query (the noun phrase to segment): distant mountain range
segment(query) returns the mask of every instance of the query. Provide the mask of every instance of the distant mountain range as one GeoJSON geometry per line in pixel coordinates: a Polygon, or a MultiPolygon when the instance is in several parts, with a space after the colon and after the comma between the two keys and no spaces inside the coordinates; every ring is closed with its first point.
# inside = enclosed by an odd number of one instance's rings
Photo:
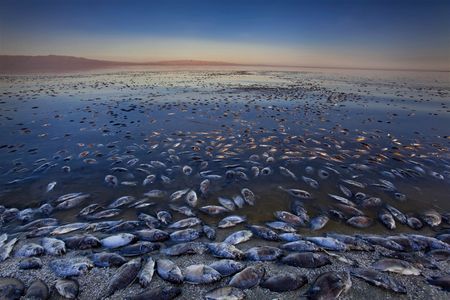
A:
{"type": "Polygon", "coordinates": [[[448,68],[435,70],[429,69],[407,69],[385,68],[366,68],[344,67],[305,66],[290,66],[263,64],[242,64],[214,61],[190,60],[174,60],[147,62],[128,62],[112,61],[91,59],[80,57],[56,55],[38,56],[10,55],[0,55],[0,74],[23,73],[59,72],[83,71],[104,68],[108,68],[134,66],[243,66],[266,67],[282,68],[286,67],[299,68],[339,69],[374,70],[412,71],[430,71],[449,72],[448,68]]]}
{"type": "Polygon", "coordinates": [[[223,62],[192,60],[174,60],[150,62],[125,62],[89,59],[81,57],[65,56],[56,55],[40,56],[4,55],[0,55],[0,73],[11,73],[51,71],[66,71],[87,70],[101,68],[128,66],[243,66],[238,64],[223,62]]]}

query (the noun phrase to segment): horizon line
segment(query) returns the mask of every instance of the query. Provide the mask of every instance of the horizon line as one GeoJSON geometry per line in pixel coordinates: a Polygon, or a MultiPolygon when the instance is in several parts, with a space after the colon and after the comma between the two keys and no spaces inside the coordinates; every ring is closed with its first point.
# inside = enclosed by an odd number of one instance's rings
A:
{"type": "MultiPolygon", "coordinates": [[[[0,54],[0,58],[14,57],[15,58],[48,58],[52,57],[70,59],[75,59],[82,60],[86,62],[101,63],[106,64],[102,67],[114,66],[185,66],[231,66],[254,67],[294,68],[330,69],[355,70],[391,71],[423,72],[450,72],[450,69],[413,68],[395,68],[381,67],[331,66],[309,65],[296,65],[274,64],[246,63],[241,63],[209,60],[187,59],[173,59],[149,61],[137,61],[111,60],[85,57],[81,56],[48,54],[46,55],[27,55],[5,54],[0,54]]],[[[2,65],[0,60],[0,73],[2,65]]],[[[93,68],[100,68],[103,66],[97,66],[93,68]]]]}

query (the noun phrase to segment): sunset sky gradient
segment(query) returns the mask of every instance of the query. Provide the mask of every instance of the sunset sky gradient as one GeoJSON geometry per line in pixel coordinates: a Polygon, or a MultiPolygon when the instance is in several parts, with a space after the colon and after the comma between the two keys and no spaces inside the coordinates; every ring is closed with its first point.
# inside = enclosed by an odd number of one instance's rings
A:
{"type": "Polygon", "coordinates": [[[173,0],[157,1],[78,0],[62,1],[0,0],[0,54],[19,55],[68,55],[99,59],[125,61],[150,61],[188,59],[222,61],[238,63],[308,66],[425,68],[432,69],[450,69],[450,1],[383,0],[373,1],[354,0],[332,1],[231,1],[177,1],[173,0]]]}

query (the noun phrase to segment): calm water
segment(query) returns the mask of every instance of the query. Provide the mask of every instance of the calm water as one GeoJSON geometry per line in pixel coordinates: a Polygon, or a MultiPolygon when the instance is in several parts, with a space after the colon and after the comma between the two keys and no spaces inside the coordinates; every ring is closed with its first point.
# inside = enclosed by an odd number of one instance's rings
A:
{"type": "MultiPolygon", "coordinates": [[[[326,213],[338,203],[329,197],[329,193],[344,196],[337,185],[344,185],[354,193],[363,192],[369,197],[377,197],[407,214],[419,216],[426,209],[433,208],[443,215],[450,211],[450,136],[450,76],[446,73],[407,73],[319,70],[231,70],[111,70],[93,73],[28,76],[4,76],[0,78],[0,123],[1,129],[0,152],[0,205],[19,208],[38,207],[67,193],[84,192],[92,195],[84,203],[70,210],[58,211],[53,215],[64,223],[77,221],[77,212],[89,204],[96,203],[106,206],[120,196],[131,195],[141,200],[149,190],[160,189],[168,194],[162,199],[148,199],[156,204],[143,208],[127,208],[111,219],[136,219],[137,212],[153,213],[169,205],[169,195],[179,189],[192,188],[198,192],[200,182],[205,179],[198,172],[206,171],[223,177],[212,181],[209,192],[197,205],[219,205],[217,198],[237,195],[243,187],[250,188],[257,197],[255,207],[247,206],[233,213],[247,216],[249,224],[261,224],[274,219],[273,211],[288,210],[293,197],[277,187],[302,189],[312,193],[313,199],[303,201],[310,217],[326,213]],[[225,173],[230,168],[244,172],[249,179],[226,178],[225,173]],[[385,191],[376,185],[380,179],[390,181],[395,187],[395,191],[385,191]],[[109,187],[103,180],[108,173],[118,177],[118,187],[109,187]],[[270,168],[271,174],[254,176],[251,170],[253,166],[270,168]],[[313,188],[301,179],[303,175],[318,180],[319,188],[313,188]],[[278,166],[286,167],[295,174],[298,180],[282,175],[278,166]],[[149,173],[158,176],[154,183],[145,186],[141,183],[149,173]],[[182,167],[186,165],[193,167],[193,173],[189,176],[182,174],[182,167]],[[365,185],[362,189],[341,180],[354,180],[365,185]],[[162,161],[167,167],[151,167],[151,161],[162,161]],[[52,191],[46,192],[47,185],[53,181],[58,182],[52,191]],[[405,195],[406,199],[398,200],[393,196],[395,192],[405,195]],[[328,178],[319,177],[320,169],[329,172],[328,178]],[[113,172],[114,167],[127,168],[125,172],[113,172]],[[164,183],[160,175],[168,177],[170,182],[164,183]],[[63,166],[69,166],[71,171],[65,172],[63,166]]],[[[358,206],[365,214],[374,219],[374,224],[367,229],[356,229],[333,219],[319,232],[388,232],[377,219],[378,207],[358,206]]],[[[221,217],[200,214],[207,223],[216,224],[221,217]]],[[[412,231],[406,225],[398,225],[396,232],[412,231]]],[[[309,228],[301,228],[300,233],[309,234],[309,228]]],[[[7,224],[6,232],[18,224],[7,224]]],[[[184,204],[182,198],[174,204],[184,204]]]]}

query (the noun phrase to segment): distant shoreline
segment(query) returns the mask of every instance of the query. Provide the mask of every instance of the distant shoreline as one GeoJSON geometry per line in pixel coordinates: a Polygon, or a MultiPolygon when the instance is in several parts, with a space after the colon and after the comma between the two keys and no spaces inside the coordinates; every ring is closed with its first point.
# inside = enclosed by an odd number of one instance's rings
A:
{"type": "Polygon", "coordinates": [[[343,66],[321,66],[299,65],[294,66],[269,64],[243,64],[228,62],[212,61],[190,60],[174,60],[147,62],[135,62],[117,61],[99,60],[80,57],[55,55],[39,56],[9,55],[0,55],[0,74],[6,75],[11,74],[37,73],[42,72],[46,73],[53,72],[67,72],[86,71],[117,67],[208,67],[251,67],[297,69],[321,69],[344,70],[379,71],[416,72],[438,72],[443,73],[450,72],[450,69],[420,69],[414,68],[410,69],[404,68],[349,67],[343,66]]]}

